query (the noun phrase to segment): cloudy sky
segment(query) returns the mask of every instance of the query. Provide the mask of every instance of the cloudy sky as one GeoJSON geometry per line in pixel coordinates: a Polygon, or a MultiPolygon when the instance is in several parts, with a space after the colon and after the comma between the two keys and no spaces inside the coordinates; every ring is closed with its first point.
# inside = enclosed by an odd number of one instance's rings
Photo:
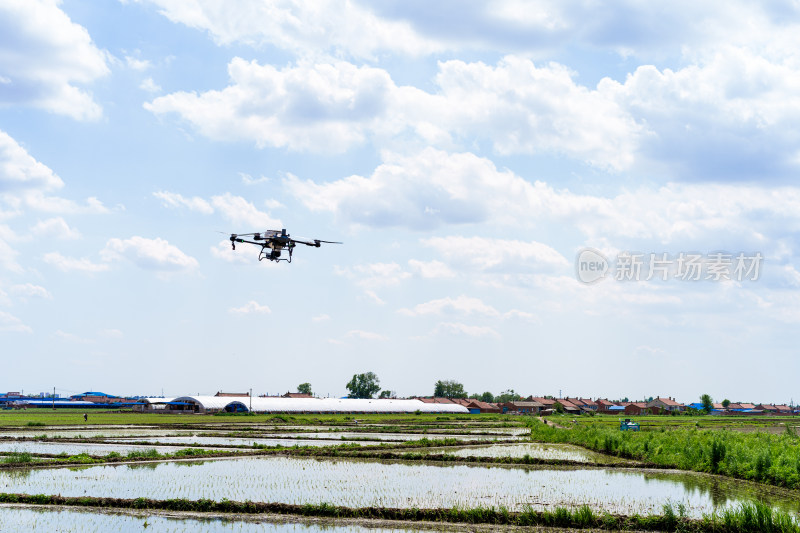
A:
{"type": "Polygon", "coordinates": [[[120,0],[5,0],[0,12],[0,390],[176,395],[253,389],[254,393],[281,393],[309,381],[318,395],[342,395],[353,373],[375,371],[384,387],[401,395],[430,394],[437,379],[458,379],[468,391],[640,398],[666,394],[690,403],[706,392],[719,401],[800,402],[798,347],[800,324],[800,3],[713,2],[412,1],[120,0]],[[232,252],[225,234],[284,228],[295,236],[345,241],[343,245],[298,249],[291,264],[259,262],[257,248],[242,245],[232,252]],[[717,280],[708,269],[696,280],[682,279],[676,269],[680,254],[698,254],[709,269],[713,258],[762,255],[757,276],[717,280]],[[575,257],[587,247],[610,260],[607,278],[588,285],[579,280],[575,257]],[[617,280],[618,254],[640,254],[645,261],[639,279],[617,280]],[[652,253],[672,267],[667,278],[647,275],[652,253]]]}

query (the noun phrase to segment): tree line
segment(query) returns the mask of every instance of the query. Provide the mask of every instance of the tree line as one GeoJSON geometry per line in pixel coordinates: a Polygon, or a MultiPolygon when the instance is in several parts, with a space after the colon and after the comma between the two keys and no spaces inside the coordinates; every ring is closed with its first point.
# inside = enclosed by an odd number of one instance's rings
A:
{"type": "MultiPolygon", "coordinates": [[[[522,400],[522,396],[518,394],[512,389],[506,390],[496,396],[488,391],[481,393],[468,394],[465,390],[463,384],[454,380],[438,380],[434,385],[433,396],[452,399],[467,398],[472,398],[489,403],[499,403],[522,400]]],[[[348,392],[348,398],[354,398],[369,399],[374,398],[377,393],[377,398],[396,398],[396,392],[389,389],[382,389],[378,376],[372,371],[358,374],[354,374],[352,378],[346,385],[348,392]]],[[[297,392],[313,396],[311,383],[306,382],[298,385],[297,392]]]]}

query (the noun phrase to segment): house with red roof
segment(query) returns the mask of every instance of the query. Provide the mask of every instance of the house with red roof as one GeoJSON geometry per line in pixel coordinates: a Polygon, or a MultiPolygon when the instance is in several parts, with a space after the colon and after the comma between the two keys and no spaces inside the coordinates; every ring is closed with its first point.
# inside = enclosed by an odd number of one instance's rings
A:
{"type": "Polygon", "coordinates": [[[671,397],[664,398],[658,397],[646,404],[648,408],[657,408],[659,413],[664,412],[668,413],[677,412],[685,412],[687,408],[684,404],[678,402],[671,397]]]}

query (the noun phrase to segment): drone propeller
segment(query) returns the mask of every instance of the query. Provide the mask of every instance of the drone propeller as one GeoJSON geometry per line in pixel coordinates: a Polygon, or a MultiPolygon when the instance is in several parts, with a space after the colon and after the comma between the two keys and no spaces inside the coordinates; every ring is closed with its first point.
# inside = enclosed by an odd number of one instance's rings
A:
{"type": "Polygon", "coordinates": [[[329,241],[317,239],[293,238],[291,240],[296,243],[306,244],[307,246],[320,247],[321,243],[342,244],[342,242],[334,241],[329,241]]]}

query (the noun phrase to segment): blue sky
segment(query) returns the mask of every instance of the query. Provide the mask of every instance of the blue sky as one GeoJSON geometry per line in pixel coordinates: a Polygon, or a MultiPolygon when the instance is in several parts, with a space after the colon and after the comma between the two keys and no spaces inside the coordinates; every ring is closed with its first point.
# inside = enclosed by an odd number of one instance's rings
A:
{"type": "Polygon", "coordinates": [[[352,374],[373,370],[398,395],[429,394],[438,379],[458,379],[468,391],[639,398],[667,394],[690,403],[704,393],[736,401],[797,402],[800,190],[800,9],[796,2],[521,2],[330,2],[187,0],[10,0],[0,4],[0,336],[3,359],[0,390],[184,394],[229,390],[279,394],[308,381],[319,395],[342,395],[352,374]],[[614,260],[618,253],[763,254],[758,280],[614,280],[585,285],[576,277],[575,258],[587,246],[614,260]],[[282,228],[297,236],[345,241],[343,245],[298,249],[292,265],[258,262],[255,247],[231,249],[224,234],[282,228]]]}

